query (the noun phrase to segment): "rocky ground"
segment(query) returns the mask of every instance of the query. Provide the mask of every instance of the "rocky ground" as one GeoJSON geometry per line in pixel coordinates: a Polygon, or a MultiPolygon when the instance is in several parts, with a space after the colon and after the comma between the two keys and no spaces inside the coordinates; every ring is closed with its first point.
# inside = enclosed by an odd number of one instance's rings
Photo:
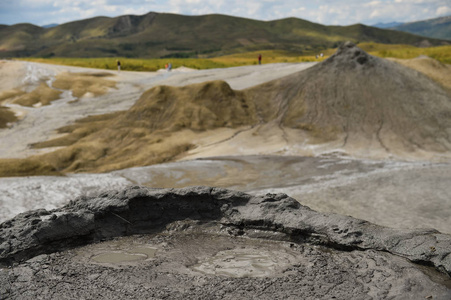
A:
{"type": "Polygon", "coordinates": [[[93,299],[253,299],[447,299],[451,296],[450,261],[451,238],[435,231],[392,230],[347,217],[321,214],[299,205],[297,201],[281,194],[258,197],[220,189],[200,188],[173,190],[150,190],[139,188],[131,188],[126,190],[104,193],[96,197],[78,199],[64,208],[49,212],[41,210],[20,215],[0,226],[0,260],[3,266],[0,273],[2,299],[93,299]],[[126,237],[119,237],[125,234],[139,234],[126,237]],[[113,240],[101,241],[116,236],[113,240]]]}

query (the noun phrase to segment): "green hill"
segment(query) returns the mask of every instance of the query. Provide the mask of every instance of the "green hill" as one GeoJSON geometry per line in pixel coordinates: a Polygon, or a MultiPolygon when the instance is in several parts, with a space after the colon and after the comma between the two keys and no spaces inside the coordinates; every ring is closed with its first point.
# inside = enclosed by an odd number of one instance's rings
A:
{"type": "MultiPolygon", "coordinates": [[[[380,29],[359,24],[350,26],[326,26],[295,18],[270,21],[261,21],[222,15],[189,16],[152,12],[142,16],[125,15],[116,18],[100,17],[67,23],[51,28],[43,28],[28,24],[22,24],[0,27],[0,56],[7,57],[33,56],[48,57],[145,57],[149,58],[168,57],[196,57],[204,55],[215,56],[239,52],[272,49],[287,50],[300,53],[311,50],[333,47],[344,41],[420,45],[426,38],[402,32],[380,29]]],[[[439,45],[446,42],[434,39],[426,39],[429,45],[439,45]]]]}
{"type": "Polygon", "coordinates": [[[451,40],[451,16],[443,17],[421,21],[408,23],[403,24],[392,28],[393,29],[405,32],[407,32],[422,36],[434,38],[451,40]]]}

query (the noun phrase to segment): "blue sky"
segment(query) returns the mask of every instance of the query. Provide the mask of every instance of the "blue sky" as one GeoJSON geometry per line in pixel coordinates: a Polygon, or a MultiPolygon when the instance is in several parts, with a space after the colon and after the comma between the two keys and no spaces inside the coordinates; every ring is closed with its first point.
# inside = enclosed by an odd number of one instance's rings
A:
{"type": "Polygon", "coordinates": [[[60,24],[72,21],[98,16],[108,16],[112,17],[127,14],[143,15],[151,11],[173,13],[189,15],[198,15],[218,13],[261,20],[272,20],[290,17],[296,17],[327,25],[348,25],[358,23],[371,24],[396,21],[405,22],[428,19],[451,14],[451,0],[288,0],[284,1],[276,0],[171,0],[165,1],[161,0],[0,0],[0,24],[32,23],[38,25],[44,25],[52,23],[60,24]]]}

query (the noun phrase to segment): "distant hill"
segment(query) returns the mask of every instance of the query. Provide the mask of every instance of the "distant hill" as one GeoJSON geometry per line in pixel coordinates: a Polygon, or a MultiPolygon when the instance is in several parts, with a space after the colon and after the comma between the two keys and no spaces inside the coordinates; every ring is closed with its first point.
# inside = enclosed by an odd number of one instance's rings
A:
{"type": "Polygon", "coordinates": [[[57,26],[60,24],[53,23],[51,24],[50,24],[42,26],[44,28],[52,28],[57,26]]]}
{"type": "Polygon", "coordinates": [[[11,26],[0,26],[0,57],[22,57],[27,56],[56,57],[146,57],[150,58],[167,57],[195,57],[199,55],[216,56],[231,53],[272,49],[290,50],[299,53],[338,46],[344,41],[386,43],[390,44],[399,43],[414,45],[421,45],[425,43],[429,45],[441,45],[444,41],[416,36],[412,34],[376,28],[359,24],[348,26],[326,26],[295,18],[270,21],[261,21],[222,15],[189,16],[152,12],[142,16],[127,15],[114,18],[100,17],[62,24],[52,28],[44,28],[28,24],[19,24],[11,26]]]}
{"type": "Polygon", "coordinates": [[[397,22],[390,22],[388,23],[378,23],[371,26],[374,27],[375,27],[383,29],[387,29],[402,25],[403,24],[405,23],[397,22]]]}
{"type": "Polygon", "coordinates": [[[443,17],[421,21],[401,24],[403,25],[393,26],[392,29],[393,29],[418,35],[434,38],[451,40],[451,15],[443,17]]]}

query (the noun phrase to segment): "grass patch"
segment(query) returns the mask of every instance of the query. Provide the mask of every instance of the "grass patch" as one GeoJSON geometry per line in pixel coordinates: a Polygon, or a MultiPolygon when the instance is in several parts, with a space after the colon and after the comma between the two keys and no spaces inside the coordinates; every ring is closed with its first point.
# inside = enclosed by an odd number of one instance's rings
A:
{"type": "MultiPolygon", "coordinates": [[[[279,50],[265,50],[263,51],[255,51],[217,57],[211,58],[176,58],[154,59],[109,58],[25,58],[22,60],[37,62],[81,67],[102,69],[111,70],[117,70],[117,60],[121,60],[121,70],[130,71],[156,71],[160,69],[164,69],[167,63],[172,63],[173,68],[184,67],[195,69],[208,69],[233,67],[247,65],[254,65],[258,63],[257,58],[259,53],[263,55],[262,63],[273,63],[317,61],[314,53],[307,53],[304,55],[294,52],[279,50]]],[[[322,52],[333,53],[333,49],[322,52]]]]}
{"type": "Polygon", "coordinates": [[[42,105],[49,105],[53,101],[59,99],[61,92],[51,88],[45,83],[41,83],[36,89],[29,93],[23,94],[19,98],[15,99],[12,103],[30,107],[40,102],[42,105]]]}
{"type": "Polygon", "coordinates": [[[105,94],[109,88],[116,88],[116,83],[112,81],[104,79],[104,77],[111,76],[111,74],[105,73],[96,73],[92,74],[88,73],[62,73],[57,76],[55,81],[53,82],[53,86],[58,89],[71,90],[74,97],[78,98],[82,97],[87,94],[91,94],[96,97],[105,94]]]}
{"type": "MultiPolygon", "coordinates": [[[[326,58],[325,57],[316,59],[316,54],[312,53],[306,53],[303,55],[293,52],[281,50],[266,50],[262,51],[255,51],[243,53],[229,55],[213,58],[210,59],[222,64],[229,66],[256,65],[258,62],[257,58],[260,53],[262,56],[262,63],[288,63],[307,62],[320,61],[326,58]]],[[[330,50],[330,54],[332,54],[334,50],[330,50]]],[[[325,50],[323,53],[326,54],[325,50]]]]}
{"type": "Polygon", "coordinates": [[[33,158],[21,159],[0,159],[0,177],[30,176],[37,175],[63,175],[55,169],[52,165],[47,162],[42,160],[37,157],[31,157],[33,158]]]}
{"type": "Polygon", "coordinates": [[[422,55],[430,57],[442,63],[451,64],[451,45],[433,47],[421,48],[408,45],[392,45],[372,43],[362,43],[357,46],[372,55],[385,58],[411,59],[422,55]]]}
{"type": "Polygon", "coordinates": [[[25,92],[21,90],[17,89],[14,89],[10,90],[4,91],[0,93],[0,103],[1,103],[6,100],[12,99],[23,95],[25,92]]]}
{"type": "Polygon", "coordinates": [[[73,124],[60,128],[56,131],[61,134],[67,133],[64,136],[54,139],[47,141],[31,144],[31,147],[36,149],[41,148],[60,147],[69,146],[74,144],[79,141],[85,137],[106,127],[113,120],[123,114],[123,112],[114,112],[114,113],[99,115],[91,116],[78,120],[73,124]]]}
{"type": "MultiPolygon", "coordinates": [[[[321,61],[334,53],[336,49],[322,49],[316,49],[306,50],[301,53],[283,50],[265,50],[240,53],[210,58],[176,58],[154,59],[111,58],[25,58],[23,60],[55,64],[112,70],[117,70],[117,59],[121,61],[121,69],[129,71],[156,71],[164,68],[165,64],[172,63],[174,69],[182,66],[195,69],[207,69],[233,67],[247,65],[254,65],[258,63],[257,58],[259,54],[262,54],[262,63],[289,63],[321,61]],[[316,59],[316,55],[322,52],[326,56],[316,59]]],[[[358,46],[370,54],[384,58],[388,57],[406,59],[417,57],[421,55],[425,55],[447,64],[451,64],[451,46],[444,46],[421,48],[409,45],[397,44],[365,43],[360,43],[358,46]]]]}
{"type": "MultiPolygon", "coordinates": [[[[68,133],[59,138],[33,145],[34,148],[59,147],[65,147],[36,157],[36,160],[50,166],[57,172],[105,172],[130,167],[143,166],[170,161],[192,148],[191,142],[197,133],[224,127],[235,128],[258,123],[254,105],[247,100],[243,92],[232,90],[228,84],[222,81],[213,81],[181,87],[157,86],[144,93],[134,106],[126,111],[84,118],[71,125],[61,128],[58,133],[68,133]]],[[[34,173],[34,168],[29,171],[34,173]]]]}
{"type": "Polygon", "coordinates": [[[37,62],[62,65],[111,70],[117,70],[117,60],[121,60],[121,70],[132,71],[156,71],[160,69],[164,69],[166,64],[170,62],[173,66],[175,68],[182,66],[195,69],[225,68],[229,66],[207,59],[185,58],[152,59],[115,58],[23,58],[23,60],[37,62]]]}
{"type": "Polygon", "coordinates": [[[398,63],[421,72],[442,85],[446,89],[451,92],[451,65],[444,64],[433,59],[426,57],[420,57],[422,58],[407,59],[403,59],[389,58],[398,63]]]}
{"type": "Polygon", "coordinates": [[[0,128],[6,128],[9,122],[10,123],[17,121],[17,118],[13,112],[8,109],[10,108],[2,107],[0,105],[0,128]]]}

